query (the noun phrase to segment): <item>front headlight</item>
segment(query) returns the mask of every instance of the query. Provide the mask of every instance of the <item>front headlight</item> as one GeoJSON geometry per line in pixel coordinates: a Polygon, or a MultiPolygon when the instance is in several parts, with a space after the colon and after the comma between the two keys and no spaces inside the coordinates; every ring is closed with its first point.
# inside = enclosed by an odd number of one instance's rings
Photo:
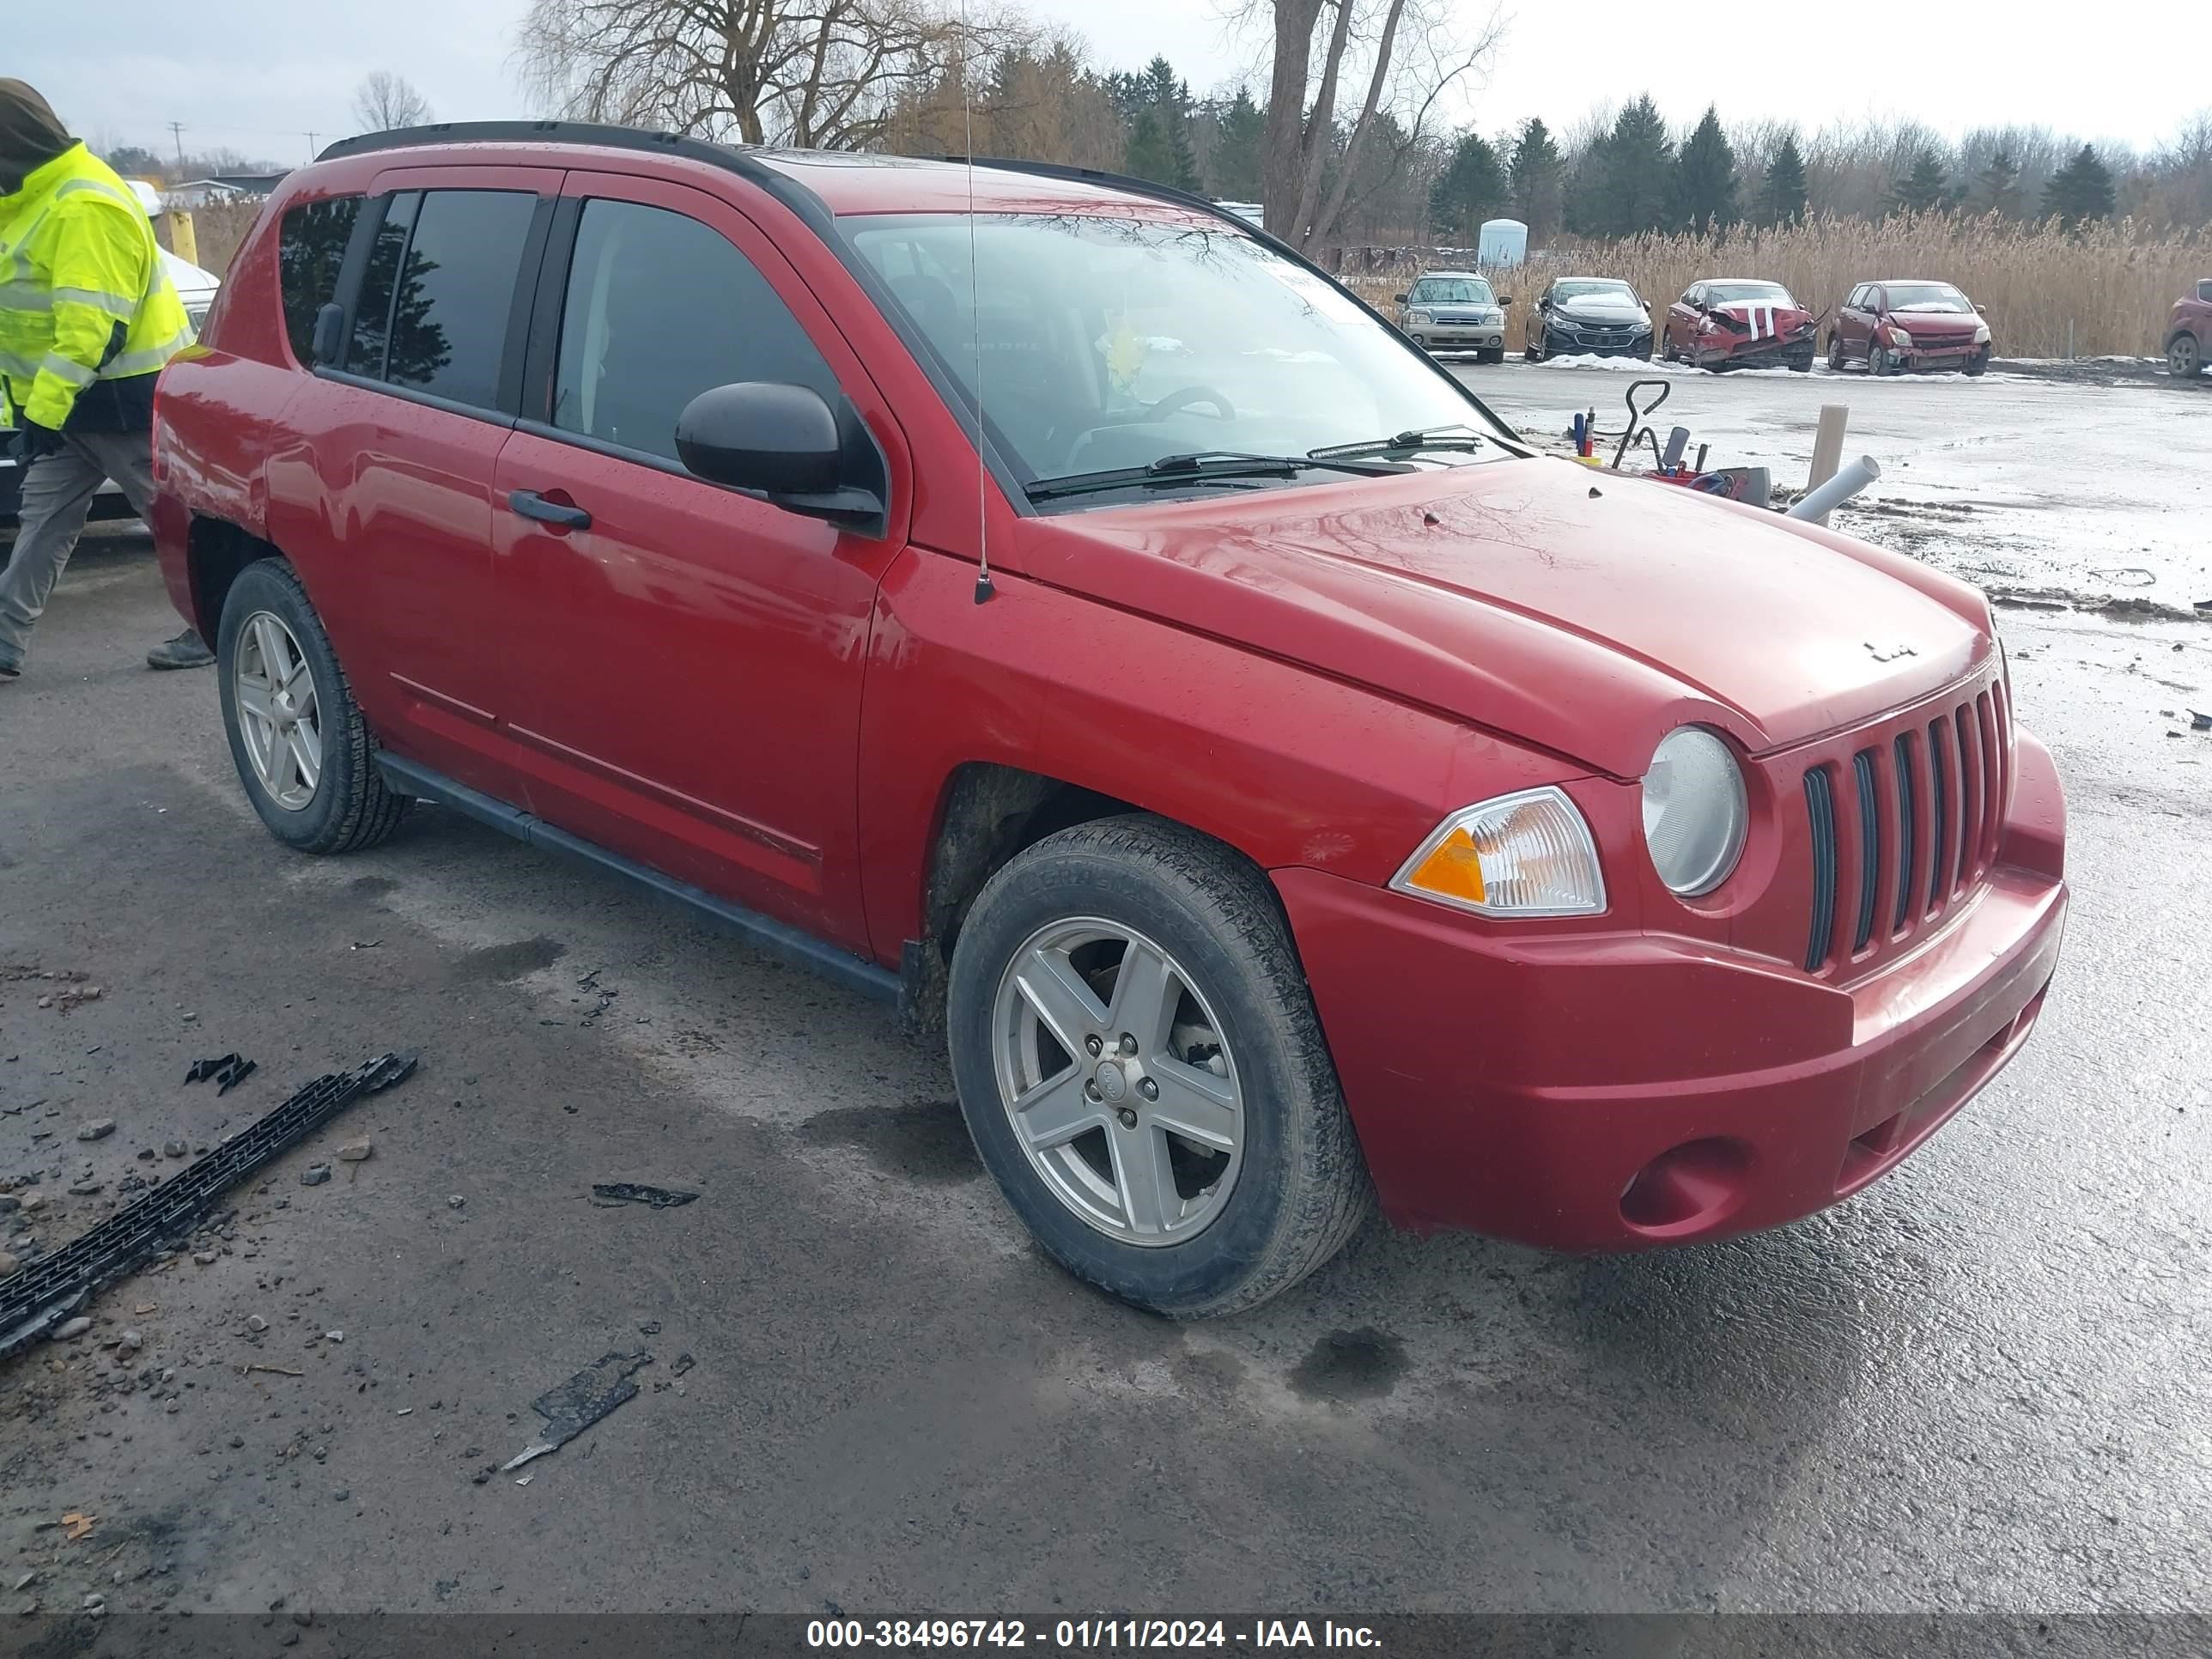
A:
{"type": "Polygon", "coordinates": [[[1899,349],[1910,351],[1912,348],[1912,340],[1911,335],[1905,330],[1893,324],[1889,331],[1893,345],[1899,349]]]}
{"type": "Polygon", "coordinates": [[[1747,800],[1741,771],[1725,742],[1704,727],[1683,726],[1669,733],[1658,745],[1643,782],[1642,820],[1645,839],[1656,868],[1668,889],[1681,897],[1696,896],[1713,890],[1732,872],[1742,852],[1747,829],[1747,800]]]}
{"type": "Polygon", "coordinates": [[[1604,886],[1595,842],[1585,820],[1564,791],[1550,786],[1509,794],[1465,809],[1443,821],[1389,884],[1395,890],[1486,916],[1536,917],[1601,914],[1606,908],[1604,886]]]}
{"type": "Polygon", "coordinates": [[[1426,325],[1431,324],[1433,320],[1432,314],[1428,311],[1416,308],[1409,312],[1409,321],[1415,325],[1426,325]]]}
{"type": "Polygon", "coordinates": [[[1973,344],[1978,346],[1990,343],[1991,337],[1991,332],[1986,323],[1977,325],[1973,337],[1973,344]]]}

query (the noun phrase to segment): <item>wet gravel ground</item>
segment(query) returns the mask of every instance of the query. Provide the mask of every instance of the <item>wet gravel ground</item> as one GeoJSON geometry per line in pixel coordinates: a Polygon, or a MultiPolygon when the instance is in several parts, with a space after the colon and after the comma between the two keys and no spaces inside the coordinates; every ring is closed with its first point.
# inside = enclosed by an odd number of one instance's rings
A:
{"type": "MultiPolygon", "coordinates": [[[[1179,1328],[1101,1301],[1043,1263],[976,1167],[939,1054],[903,1044],[878,1009],[756,957],[627,890],[430,810],[372,854],[316,861],[279,848],[246,809],[218,730],[211,676],[148,674],[138,653],[176,626],[141,540],[88,543],[40,630],[31,676],[0,693],[0,963],[84,979],[0,977],[0,1249],[54,1249],[127,1200],[130,1179],[264,1112],[309,1077],[397,1047],[420,1050],[422,1070],[279,1159],[187,1253],[106,1292],[82,1336],[0,1364],[0,1621],[61,1641],[94,1595],[108,1612],[720,1610],[1522,1611],[1777,1610],[2072,1613],[2203,1607],[2212,1577],[2211,1087],[2208,1087],[2212,738],[2158,712],[2212,701],[2212,628],[2027,612],[2007,617],[2021,718],[2053,743],[2073,795],[2075,918],[2045,1021],[2021,1060],[1919,1155],[1844,1208],[1781,1232],[1681,1252],[1595,1261],[1376,1230],[1291,1296],[1239,1321],[1179,1328]],[[478,1479],[531,1441],[533,1398],[609,1352],[650,1352],[635,1400],[525,1470],[478,1479]],[[619,1179],[699,1191],[684,1208],[595,1207],[590,1184],[619,1179]],[[179,1082],[192,1060],[235,1049],[260,1066],[228,1096],[179,1082]]],[[[1925,1627],[1916,1651],[1991,1651],[1964,1623],[1925,1627]]],[[[1582,383],[1508,367],[1522,384],[1567,407],[1582,383]]],[[[1796,395],[1698,381],[1696,400],[1796,395]]],[[[2161,568],[2203,556],[2162,530],[2161,568]]],[[[2028,397],[1988,384],[1939,397],[2028,397]]]]}

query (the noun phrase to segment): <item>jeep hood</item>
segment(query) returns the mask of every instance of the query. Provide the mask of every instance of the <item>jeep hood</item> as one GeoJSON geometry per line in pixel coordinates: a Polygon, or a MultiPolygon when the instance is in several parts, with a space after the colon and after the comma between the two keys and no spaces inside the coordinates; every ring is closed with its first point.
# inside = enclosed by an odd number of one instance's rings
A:
{"type": "Polygon", "coordinates": [[[1758,755],[1854,726],[1960,679],[1993,648],[1985,603],[1976,591],[1904,557],[1782,516],[1553,459],[1514,459],[1250,493],[1224,489],[1170,503],[1103,507],[1022,521],[1022,565],[1033,578],[1425,705],[1623,779],[1641,775],[1658,737],[1686,720],[1717,726],[1758,755]]]}

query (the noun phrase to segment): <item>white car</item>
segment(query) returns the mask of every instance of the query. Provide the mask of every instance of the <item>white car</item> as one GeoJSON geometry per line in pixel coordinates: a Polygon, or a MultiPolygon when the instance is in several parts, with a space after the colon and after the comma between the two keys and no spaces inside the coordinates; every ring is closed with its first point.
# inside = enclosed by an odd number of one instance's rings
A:
{"type": "MultiPolygon", "coordinates": [[[[180,296],[195,333],[200,330],[222,283],[219,276],[163,249],[159,255],[167,277],[180,296]]],[[[21,466],[5,453],[13,434],[4,399],[0,399],[0,526],[13,525],[18,518],[21,466]]],[[[94,499],[89,515],[94,520],[131,518],[131,508],[112,481],[104,481],[94,499]]],[[[130,185],[150,217],[161,210],[160,198],[149,185],[133,179],[130,185]]]]}

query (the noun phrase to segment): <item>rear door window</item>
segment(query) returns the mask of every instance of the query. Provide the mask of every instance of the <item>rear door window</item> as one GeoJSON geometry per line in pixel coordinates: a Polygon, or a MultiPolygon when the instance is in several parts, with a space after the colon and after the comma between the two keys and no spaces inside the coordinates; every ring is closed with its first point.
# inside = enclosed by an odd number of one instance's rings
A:
{"type": "Polygon", "coordinates": [[[280,295],[287,335],[295,358],[302,364],[311,362],[313,325],[319,308],[336,299],[340,270],[364,198],[356,194],[303,204],[288,210],[283,217],[279,237],[280,295]]]}
{"type": "Polygon", "coordinates": [[[365,272],[346,364],[350,371],[471,406],[496,408],[508,330],[537,197],[527,191],[435,190],[399,193],[388,205],[365,272]]]}
{"type": "Polygon", "coordinates": [[[679,212],[638,203],[593,198],[582,209],[564,298],[551,423],[561,429],[675,461],[675,427],[684,405],[702,392],[735,381],[767,381],[805,386],[834,403],[840,393],[834,374],[793,314],[753,264],[720,232],[679,212]]]}

